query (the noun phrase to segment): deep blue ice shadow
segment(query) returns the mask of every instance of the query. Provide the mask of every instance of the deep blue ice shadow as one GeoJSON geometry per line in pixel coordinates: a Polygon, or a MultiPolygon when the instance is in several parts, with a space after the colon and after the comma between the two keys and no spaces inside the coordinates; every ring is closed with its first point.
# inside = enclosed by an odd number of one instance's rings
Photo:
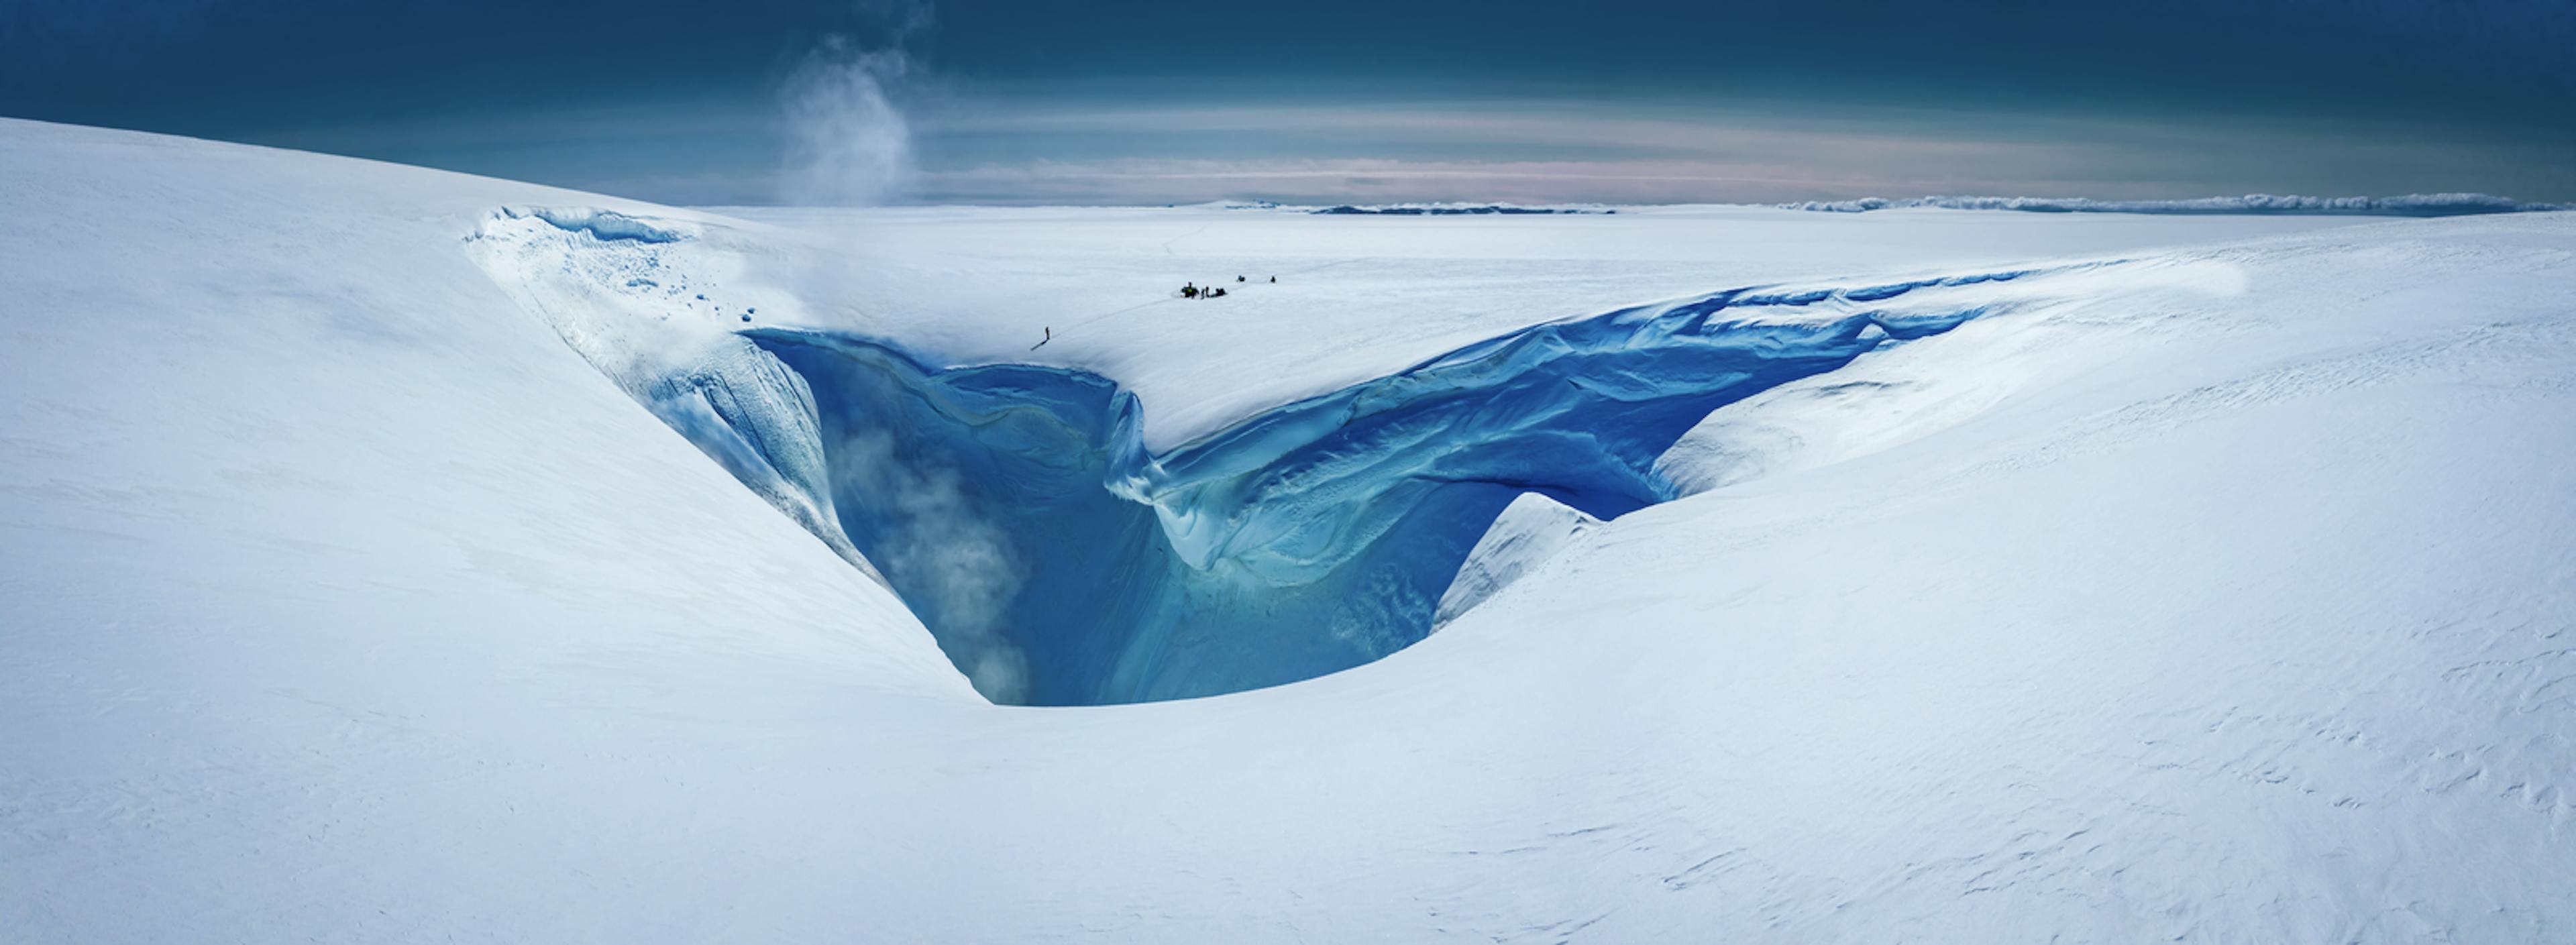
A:
{"type": "Polygon", "coordinates": [[[801,376],[815,393],[841,526],[969,673],[970,651],[1003,640],[1026,659],[1026,702],[1050,705],[1132,702],[1222,693],[1300,680],[1369,662],[1423,638],[1459,565],[1499,512],[1521,492],[1538,492],[1604,519],[1672,498],[1653,462],[1712,409],[1783,383],[1832,370],[1887,342],[1943,332],[1981,313],[1973,308],[1900,318],[1865,307],[1925,287],[2020,278],[2010,272],[1837,291],[1786,293],[1737,290],[1674,306],[1630,309],[1517,331],[1339,391],[1270,410],[1158,457],[1139,445],[1140,403],[1107,379],[1082,371],[1019,364],[941,368],[886,341],[780,328],[742,332],[801,376]],[[1831,301],[1836,315],[1783,321],[1733,318],[1745,308],[1801,308],[1831,301]]]}

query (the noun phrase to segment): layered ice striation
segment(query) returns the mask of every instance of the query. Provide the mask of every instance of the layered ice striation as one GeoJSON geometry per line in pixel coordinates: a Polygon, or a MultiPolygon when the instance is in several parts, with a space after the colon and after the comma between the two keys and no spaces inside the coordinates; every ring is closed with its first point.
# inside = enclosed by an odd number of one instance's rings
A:
{"type": "Polygon", "coordinates": [[[1395,374],[1267,412],[1160,456],[1141,446],[1139,401],[1105,378],[1076,370],[1012,364],[940,369],[884,340],[799,330],[761,329],[744,332],[813,391],[840,529],[916,611],[982,691],[1001,700],[1053,705],[1130,702],[1215,694],[1300,680],[1375,660],[1425,637],[1470,550],[1515,497],[1534,493],[1603,520],[1673,497],[1654,459],[1716,406],[1794,379],[1831,370],[1884,343],[1946,330],[1978,313],[1972,308],[1900,316],[1864,305],[1960,279],[1794,294],[1740,292],[1531,328],[1455,351],[1395,374]],[[1779,312],[1812,306],[1837,310],[1783,320],[1779,312]]]}
{"type": "Polygon", "coordinates": [[[629,294],[668,307],[672,277],[627,272],[669,259],[666,232],[596,215],[518,213],[487,224],[479,250],[498,277],[540,280],[525,296],[577,346],[700,447],[863,568],[872,563],[981,692],[998,702],[1056,705],[1136,702],[1226,693],[1301,680],[1370,662],[1412,644],[1493,591],[1524,564],[1471,569],[1475,586],[1451,593],[1470,554],[1514,500],[1535,495],[1586,520],[1609,519],[1676,496],[1655,460],[1713,409],[1776,385],[1836,369],[1881,346],[1946,331],[2002,304],[1993,285],[2033,274],[2002,272],[1853,288],[1747,289],[1528,327],[1329,394],[1273,408],[1159,455],[1142,445],[1143,403],[1110,379],[1078,370],[1021,364],[946,366],[884,338],[761,325],[674,335],[681,355],[635,359],[632,333],[668,319],[602,316],[629,294]],[[544,287],[565,272],[583,273],[584,287],[544,287]],[[558,265],[555,252],[572,252],[584,265],[558,265]],[[601,262],[623,252],[633,265],[601,262]]]}

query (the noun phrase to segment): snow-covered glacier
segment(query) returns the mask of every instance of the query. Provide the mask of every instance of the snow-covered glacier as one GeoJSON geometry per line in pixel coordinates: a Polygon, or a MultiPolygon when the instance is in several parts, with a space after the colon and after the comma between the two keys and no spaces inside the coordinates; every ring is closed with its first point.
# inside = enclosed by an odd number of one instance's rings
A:
{"type": "Polygon", "coordinates": [[[1620,207],[1618,214],[1321,215],[1187,208],[682,209],[414,168],[139,134],[0,120],[0,705],[0,937],[12,941],[1571,941],[2550,942],[2568,937],[2576,875],[2576,590],[2576,213],[2445,218],[1620,207]],[[993,701],[1114,701],[1256,684],[1263,655],[1167,609],[1185,604],[1305,647],[1300,681],[1203,698],[1035,708],[993,701]],[[1391,562],[1384,644],[1350,645],[1320,623],[1379,590],[1355,575],[1391,562]],[[1242,287],[1208,303],[1171,298],[1183,279],[1242,287]]]}

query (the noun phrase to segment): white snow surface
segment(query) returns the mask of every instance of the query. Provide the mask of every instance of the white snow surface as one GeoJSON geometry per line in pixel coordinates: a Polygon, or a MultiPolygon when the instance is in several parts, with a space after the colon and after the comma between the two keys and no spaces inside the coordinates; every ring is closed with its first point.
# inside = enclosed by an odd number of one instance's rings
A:
{"type": "Polygon", "coordinates": [[[1515,498],[1491,525],[1469,555],[1439,603],[1434,621],[1442,626],[1468,612],[1599,526],[1599,520],[1538,493],[1526,492],[1515,498]]]}
{"type": "Polygon", "coordinates": [[[2576,933],[2576,213],[2411,220],[1628,208],[1610,216],[1326,217],[1195,208],[696,212],[407,167],[8,120],[0,136],[0,937],[10,941],[1004,941],[2555,942],[2576,933]],[[1495,557],[1516,575],[1423,642],[1376,663],[1301,683],[1216,698],[1082,709],[999,708],[980,700],[899,600],[639,404],[614,365],[686,360],[739,320],[869,331],[953,364],[1014,360],[1089,367],[1137,391],[1161,444],[1528,324],[1742,285],[1840,285],[2112,259],[2029,288],[1987,284],[1988,316],[1719,409],[1663,458],[1684,498],[1597,524],[1521,513],[1554,553],[1495,557]],[[686,293],[547,295],[575,280],[496,280],[490,231],[509,209],[612,210],[632,222],[566,239],[670,233],[686,293]],[[1165,294],[1239,272],[1261,282],[1210,303],[1165,294]]]}
{"type": "Polygon", "coordinates": [[[787,286],[805,305],[769,321],[887,335],[942,363],[1026,362],[1084,368],[1117,380],[1145,401],[1146,444],[1159,452],[1268,407],[1390,373],[1468,344],[1532,324],[1727,288],[1779,282],[1849,284],[2108,257],[2228,236],[2298,232],[2351,222],[2303,217],[2112,217],[1916,210],[1869,213],[1865,221],[1770,207],[1625,207],[1616,215],[1386,217],[1251,213],[1220,208],[907,208],[864,210],[721,208],[721,212],[795,231],[775,234],[752,267],[761,286],[787,286]],[[1223,299],[1190,302],[1177,296],[1185,280],[1229,289],[1223,299]]]}

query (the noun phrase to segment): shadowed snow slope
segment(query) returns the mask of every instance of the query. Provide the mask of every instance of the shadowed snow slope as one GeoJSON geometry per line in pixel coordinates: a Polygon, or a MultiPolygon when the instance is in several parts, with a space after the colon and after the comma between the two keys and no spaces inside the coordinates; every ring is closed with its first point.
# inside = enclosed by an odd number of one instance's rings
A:
{"type": "MultiPolygon", "coordinates": [[[[1355,217],[1197,210],[765,214],[761,223],[416,169],[124,133],[0,121],[0,575],[0,935],[11,941],[1782,941],[2560,941],[2576,930],[2576,588],[2576,217],[2548,214],[2377,223],[1944,212],[1645,211],[1607,216],[1355,217]],[[1716,407],[1645,469],[1679,497],[1595,523],[1530,500],[1470,542],[1477,603],[1407,650],[1341,673],[1218,698],[1038,711],[983,701],[912,614],[810,524],[850,521],[840,461],[765,438],[824,347],[875,338],[936,377],[1020,358],[1136,395],[1139,447],[1165,468],[1256,418],[1553,319],[1756,284],[1846,289],[2023,269],[2059,275],[1947,288],[1984,315],[1716,407]],[[674,333],[633,348],[566,346],[565,297],[503,288],[485,229],[496,208],[600,208],[622,216],[519,221],[664,255],[687,289],[662,294],[674,333]],[[1160,302],[1182,276],[1366,255],[1224,303],[1160,302]],[[713,461],[665,421],[677,412],[748,438],[713,461]]],[[[875,488],[936,511],[944,487],[887,475],[875,488]]]]}

